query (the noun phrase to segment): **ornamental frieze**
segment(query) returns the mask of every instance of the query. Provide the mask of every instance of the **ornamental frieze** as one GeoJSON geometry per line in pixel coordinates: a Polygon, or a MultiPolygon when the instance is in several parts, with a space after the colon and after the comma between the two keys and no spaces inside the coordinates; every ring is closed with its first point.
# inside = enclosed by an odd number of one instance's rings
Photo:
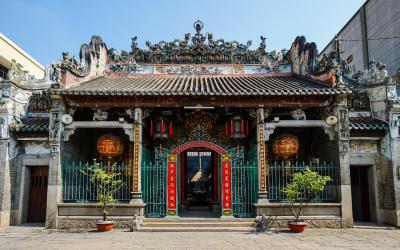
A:
{"type": "Polygon", "coordinates": [[[255,49],[251,49],[252,43],[250,40],[245,43],[241,43],[237,41],[226,41],[223,39],[215,39],[212,33],[203,34],[201,31],[204,25],[201,21],[196,21],[193,26],[197,32],[193,35],[186,33],[183,39],[176,39],[170,42],[164,41],[153,44],[148,41],[145,42],[147,49],[138,48],[137,38],[136,36],[131,39],[131,51],[118,51],[113,48],[109,50],[109,62],[113,65],[113,69],[120,69],[120,65],[126,65],[130,63],[173,64],[197,64],[212,63],[221,64],[225,63],[254,64],[265,64],[270,65],[279,62],[287,61],[287,50],[283,50],[279,52],[274,51],[269,53],[266,50],[266,38],[261,36],[259,46],[255,49]]]}
{"type": "Polygon", "coordinates": [[[351,153],[360,153],[364,154],[373,153],[378,153],[378,146],[376,142],[377,141],[367,140],[351,140],[349,148],[351,153]]]}
{"type": "Polygon", "coordinates": [[[255,65],[231,64],[227,65],[215,64],[174,64],[170,65],[150,64],[144,64],[130,63],[126,65],[121,64],[111,63],[106,66],[106,71],[108,74],[119,73],[117,74],[148,75],[152,74],[161,75],[213,75],[258,74],[281,73],[291,73],[291,66],[287,63],[280,63],[272,65],[271,64],[261,65],[255,65]]]}

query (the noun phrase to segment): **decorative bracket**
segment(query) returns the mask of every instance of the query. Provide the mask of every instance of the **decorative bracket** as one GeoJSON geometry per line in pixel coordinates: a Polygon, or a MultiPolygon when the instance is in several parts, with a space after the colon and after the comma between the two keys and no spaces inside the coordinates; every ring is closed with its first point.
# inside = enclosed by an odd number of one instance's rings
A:
{"type": "Polygon", "coordinates": [[[69,141],[70,137],[70,136],[74,134],[76,129],[81,128],[119,128],[123,129],[125,133],[129,136],[130,141],[134,141],[134,131],[133,124],[129,123],[121,123],[114,121],[75,121],[68,125],[65,125],[64,129],[63,138],[64,141],[69,141]]]}
{"type": "Polygon", "coordinates": [[[329,137],[329,138],[332,142],[335,138],[335,131],[334,126],[329,125],[323,120],[281,120],[277,122],[267,123],[264,124],[265,134],[265,141],[268,141],[275,130],[275,128],[280,127],[304,128],[311,127],[318,127],[323,128],[325,133],[330,136],[329,137]]]}

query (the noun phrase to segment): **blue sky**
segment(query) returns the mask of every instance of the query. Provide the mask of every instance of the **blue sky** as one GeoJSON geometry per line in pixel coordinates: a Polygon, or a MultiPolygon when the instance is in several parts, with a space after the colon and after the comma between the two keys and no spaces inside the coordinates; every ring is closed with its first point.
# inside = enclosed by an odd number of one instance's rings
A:
{"type": "Polygon", "coordinates": [[[316,42],[320,51],[361,6],[366,0],[231,0],[227,1],[209,0],[174,0],[168,1],[154,0],[150,1],[118,0],[109,1],[101,0],[72,0],[66,1],[44,0],[14,0],[2,2],[0,19],[1,23],[0,32],[4,34],[28,53],[44,65],[59,59],[62,51],[66,51],[78,56],[80,44],[89,42],[92,34],[100,35],[109,48],[123,49],[128,50],[130,45],[130,38],[136,35],[140,46],[144,46],[145,41],[157,42],[161,40],[170,40],[183,37],[184,33],[193,32],[193,22],[199,19],[204,23],[204,31],[213,33],[215,39],[222,38],[226,40],[237,40],[241,42],[252,40],[254,47],[258,46],[260,34],[267,37],[267,50],[278,50],[289,47],[297,35],[305,35],[308,41],[316,42]]]}

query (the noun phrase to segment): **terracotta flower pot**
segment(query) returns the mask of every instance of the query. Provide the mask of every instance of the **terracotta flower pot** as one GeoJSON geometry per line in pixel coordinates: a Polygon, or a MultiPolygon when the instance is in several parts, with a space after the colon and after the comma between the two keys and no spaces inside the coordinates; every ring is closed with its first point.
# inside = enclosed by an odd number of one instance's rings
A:
{"type": "Polygon", "coordinates": [[[289,227],[292,232],[296,233],[300,233],[304,231],[307,224],[305,222],[301,221],[289,221],[288,224],[289,227]]]}
{"type": "Polygon", "coordinates": [[[96,224],[97,230],[102,231],[108,231],[112,230],[114,222],[112,221],[104,221],[100,220],[102,221],[97,221],[96,224]]]}

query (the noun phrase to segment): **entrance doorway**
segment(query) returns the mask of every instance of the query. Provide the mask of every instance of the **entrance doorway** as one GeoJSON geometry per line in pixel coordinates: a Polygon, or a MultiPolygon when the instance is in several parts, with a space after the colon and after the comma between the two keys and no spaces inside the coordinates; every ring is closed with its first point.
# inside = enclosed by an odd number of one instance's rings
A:
{"type": "Polygon", "coordinates": [[[30,175],[29,194],[28,217],[27,223],[44,223],[46,216],[47,193],[48,181],[48,166],[36,166],[34,167],[30,167],[30,175]]]}
{"type": "Polygon", "coordinates": [[[216,166],[218,162],[216,153],[206,148],[192,148],[183,152],[181,158],[181,200],[184,205],[186,211],[201,210],[213,210],[213,204],[217,197],[217,183],[218,167],[216,166]]]}
{"type": "Polygon", "coordinates": [[[352,203],[353,217],[354,221],[369,222],[371,221],[371,217],[370,194],[371,191],[369,187],[369,178],[368,173],[371,166],[350,166],[351,183],[352,203]]]}

